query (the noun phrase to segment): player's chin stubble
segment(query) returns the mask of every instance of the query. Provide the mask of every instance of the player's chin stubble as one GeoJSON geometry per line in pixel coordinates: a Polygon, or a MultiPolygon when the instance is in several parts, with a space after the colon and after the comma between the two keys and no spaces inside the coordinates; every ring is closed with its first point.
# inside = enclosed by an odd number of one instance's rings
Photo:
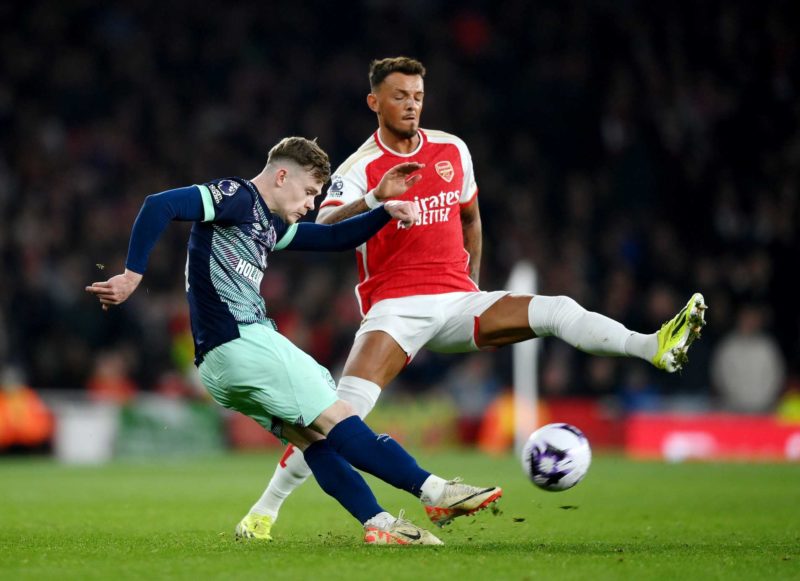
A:
{"type": "Polygon", "coordinates": [[[417,127],[410,129],[402,129],[392,125],[388,125],[389,130],[397,136],[404,139],[409,139],[413,138],[417,135],[418,131],[417,127]]]}

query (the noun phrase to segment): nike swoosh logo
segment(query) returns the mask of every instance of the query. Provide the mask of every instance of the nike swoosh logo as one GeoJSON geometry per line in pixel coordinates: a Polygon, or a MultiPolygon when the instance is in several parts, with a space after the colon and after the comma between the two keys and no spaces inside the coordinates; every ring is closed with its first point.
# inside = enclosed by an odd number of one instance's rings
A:
{"type": "Polygon", "coordinates": [[[417,531],[414,535],[403,532],[398,533],[412,540],[419,540],[421,537],[421,533],[417,531]]]}
{"type": "Polygon", "coordinates": [[[490,491],[492,490],[492,488],[488,488],[481,491],[474,493],[474,494],[462,499],[459,501],[450,505],[449,509],[450,508],[454,507],[456,505],[471,499],[475,497],[490,491]]]}

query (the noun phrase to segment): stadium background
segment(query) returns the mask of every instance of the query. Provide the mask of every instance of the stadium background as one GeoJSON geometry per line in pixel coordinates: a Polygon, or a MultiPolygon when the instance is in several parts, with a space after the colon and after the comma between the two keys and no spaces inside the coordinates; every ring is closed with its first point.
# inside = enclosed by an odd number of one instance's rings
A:
{"type": "MultiPolygon", "coordinates": [[[[516,0],[495,3],[374,0],[342,8],[331,2],[237,5],[178,2],[13,2],[0,7],[0,281],[0,366],[37,390],[79,390],[125,402],[135,392],[193,394],[186,378],[191,358],[183,285],[187,225],[171,225],[154,252],[142,287],[126,305],[104,314],[82,288],[123,268],[130,226],[146,194],[227,175],[255,176],[273,142],[290,133],[317,138],[337,166],[376,129],[364,100],[370,59],[402,54],[419,58],[428,68],[423,126],[454,132],[468,143],[475,163],[484,233],[481,287],[502,289],[513,265],[524,258],[537,264],[543,294],[565,294],[638,330],[652,332],[678,309],[694,289],[703,291],[709,304],[709,324],[684,374],[669,376],[636,361],[588,358],[555,340],[543,341],[540,390],[546,398],[587,397],[620,411],[686,409],[773,413],[800,380],[800,285],[794,271],[800,255],[798,180],[800,157],[797,39],[790,24],[791,2],[531,2],[516,0]],[[738,327],[746,336],[735,356],[762,366],[765,345],[777,346],[775,382],[748,385],[745,402],[726,393],[711,372],[716,355],[738,327]]],[[[337,375],[359,321],[353,290],[356,275],[353,255],[285,253],[272,258],[263,289],[269,309],[283,332],[337,375]]],[[[510,381],[510,350],[475,356],[421,355],[393,386],[391,394],[450,393],[465,419],[478,417],[510,381]]]]}

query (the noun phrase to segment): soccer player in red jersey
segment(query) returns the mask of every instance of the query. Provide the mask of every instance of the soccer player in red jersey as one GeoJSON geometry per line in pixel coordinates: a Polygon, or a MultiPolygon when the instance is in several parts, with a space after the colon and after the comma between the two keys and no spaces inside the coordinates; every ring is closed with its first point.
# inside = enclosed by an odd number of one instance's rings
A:
{"type": "MultiPolygon", "coordinates": [[[[397,199],[415,202],[420,214],[416,227],[405,231],[389,224],[356,250],[360,280],[356,292],[363,318],[336,390],[340,397],[351,404],[363,419],[374,406],[382,391],[423,347],[439,352],[466,352],[502,346],[539,337],[556,336],[583,351],[594,355],[639,357],[670,373],[680,369],[687,361],[686,352],[704,325],[704,298],[696,292],[682,310],[656,333],[642,334],[631,331],[615,320],[586,310],[569,297],[514,294],[506,291],[482,292],[478,286],[481,251],[481,227],[476,184],[469,150],[464,142],[452,134],[419,128],[423,104],[425,69],[420,62],[401,56],[371,62],[367,105],[378,117],[378,130],[336,170],[316,221],[329,224],[363,213],[381,202],[374,189],[388,168],[405,161],[423,163],[418,182],[397,199]]],[[[283,500],[310,474],[299,452],[289,446],[265,492],[250,512],[274,521],[283,500]]],[[[435,524],[445,524],[455,517],[439,505],[425,508],[435,524]]],[[[461,508],[456,483],[452,483],[452,507],[461,508]]],[[[455,516],[472,513],[464,509],[455,516]]]]}

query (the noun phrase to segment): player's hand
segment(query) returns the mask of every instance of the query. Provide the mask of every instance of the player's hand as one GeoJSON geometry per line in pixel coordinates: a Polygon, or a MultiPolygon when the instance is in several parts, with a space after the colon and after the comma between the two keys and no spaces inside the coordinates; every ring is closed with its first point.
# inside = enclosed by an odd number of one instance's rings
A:
{"type": "Polygon", "coordinates": [[[421,174],[411,175],[426,166],[424,164],[413,162],[404,162],[393,167],[384,174],[374,192],[375,198],[380,201],[384,201],[403,194],[421,179],[421,174]]]}
{"type": "Polygon", "coordinates": [[[104,282],[95,282],[90,286],[85,287],[86,291],[96,296],[102,305],[103,310],[108,310],[110,305],[118,305],[122,303],[135,291],[142,279],[142,275],[126,269],[124,273],[113,277],[104,282]]]}
{"type": "Polygon", "coordinates": [[[391,217],[396,219],[400,222],[399,226],[404,229],[411,228],[417,221],[419,217],[419,210],[416,204],[406,201],[392,200],[384,203],[384,207],[391,217]]]}

